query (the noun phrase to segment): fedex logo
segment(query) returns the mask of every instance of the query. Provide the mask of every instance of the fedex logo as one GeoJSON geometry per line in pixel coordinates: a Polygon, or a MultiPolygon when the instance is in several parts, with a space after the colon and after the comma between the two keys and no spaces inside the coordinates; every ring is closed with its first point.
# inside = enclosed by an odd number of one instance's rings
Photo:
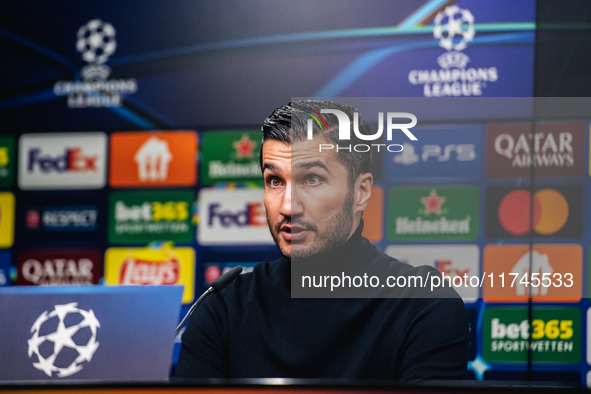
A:
{"type": "Polygon", "coordinates": [[[469,274],[471,268],[463,269],[459,269],[455,267],[452,260],[436,260],[434,265],[437,270],[443,274],[450,276],[458,276],[462,277],[469,274]]]}
{"type": "Polygon", "coordinates": [[[263,189],[237,189],[233,190],[217,189],[201,189],[198,198],[200,216],[197,234],[197,241],[203,245],[253,244],[257,245],[274,243],[268,229],[263,201],[263,189]]]}
{"type": "Polygon", "coordinates": [[[75,147],[73,148],[66,148],[64,152],[58,156],[54,156],[47,154],[43,155],[40,148],[30,149],[28,156],[28,160],[27,171],[33,172],[36,166],[39,171],[44,173],[57,172],[94,172],[98,171],[97,164],[98,155],[85,155],[82,151],[82,147],[75,147]]]}
{"type": "Polygon", "coordinates": [[[19,141],[19,150],[18,183],[21,188],[27,190],[62,189],[98,189],[104,187],[106,180],[106,152],[107,138],[104,133],[96,132],[92,133],[59,133],[37,134],[24,134],[19,141]]]}
{"type": "Polygon", "coordinates": [[[247,203],[243,209],[237,211],[223,210],[222,211],[220,202],[209,205],[209,219],[208,224],[211,226],[217,220],[220,225],[225,227],[232,226],[265,226],[267,225],[265,213],[262,202],[254,202],[252,203],[247,203]]]}
{"type": "MultiPolygon", "coordinates": [[[[443,275],[452,279],[456,277],[464,278],[480,275],[480,251],[478,246],[473,244],[443,245],[436,244],[404,245],[395,244],[386,247],[385,253],[399,260],[414,266],[429,265],[435,268],[443,275]]],[[[467,285],[465,286],[455,287],[455,289],[465,302],[472,302],[476,301],[479,295],[479,288],[467,285]]]]}

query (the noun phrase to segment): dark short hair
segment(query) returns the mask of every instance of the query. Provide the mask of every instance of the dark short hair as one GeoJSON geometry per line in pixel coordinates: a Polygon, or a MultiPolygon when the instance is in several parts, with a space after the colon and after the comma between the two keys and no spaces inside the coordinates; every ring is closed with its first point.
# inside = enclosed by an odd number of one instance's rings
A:
{"type": "MultiPolygon", "coordinates": [[[[300,142],[307,138],[308,119],[312,119],[310,114],[319,113],[323,109],[335,109],[344,112],[353,123],[354,113],[358,111],[353,107],[330,101],[314,100],[293,101],[276,109],[270,116],[265,119],[261,128],[263,135],[262,143],[268,140],[278,141],[290,145],[294,142],[300,142]]],[[[337,159],[346,167],[349,177],[349,184],[352,186],[359,175],[370,171],[371,163],[371,152],[358,152],[352,150],[340,150],[337,159]]],[[[336,146],[344,142],[339,140],[339,123],[336,114],[325,113],[321,115],[326,120],[326,125],[322,122],[313,121],[313,136],[327,139],[327,142],[336,146]]],[[[367,135],[371,133],[367,125],[359,115],[358,124],[360,133],[367,135]]],[[[356,137],[355,133],[351,133],[351,139],[345,143],[352,145],[365,142],[356,137]]],[[[262,146],[261,148],[260,161],[262,166],[262,146]]],[[[351,131],[354,126],[351,122],[351,131]]]]}

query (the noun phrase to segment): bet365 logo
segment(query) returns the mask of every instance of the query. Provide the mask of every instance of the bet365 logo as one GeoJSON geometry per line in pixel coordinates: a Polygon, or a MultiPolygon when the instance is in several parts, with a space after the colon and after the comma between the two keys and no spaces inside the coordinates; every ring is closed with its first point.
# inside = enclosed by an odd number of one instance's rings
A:
{"type": "Polygon", "coordinates": [[[580,310],[575,307],[536,307],[530,322],[526,307],[487,307],[484,312],[483,321],[483,356],[486,361],[493,362],[508,362],[522,364],[528,363],[528,353],[531,353],[533,363],[579,363],[581,355],[581,317],[580,310]]]}

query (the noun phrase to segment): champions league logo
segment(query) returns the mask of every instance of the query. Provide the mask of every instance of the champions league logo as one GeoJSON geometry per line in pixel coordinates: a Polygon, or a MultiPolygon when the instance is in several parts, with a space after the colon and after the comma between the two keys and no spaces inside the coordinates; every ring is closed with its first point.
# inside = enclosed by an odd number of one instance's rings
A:
{"type": "Polygon", "coordinates": [[[434,22],[433,37],[439,42],[439,46],[447,51],[436,59],[441,69],[417,69],[411,70],[408,76],[409,82],[414,85],[423,85],[423,96],[428,97],[460,97],[481,96],[488,82],[494,82],[498,80],[498,72],[496,67],[467,67],[470,57],[461,52],[467,48],[469,43],[474,39],[476,32],[474,25],[475,18],[469,10],[454,5],[446,8],[435,16],[434,22]]]}
{"type": "Polygon", "coordinates": [[[96,339],[98,329],[100,325],[92,310],[86,311],[77,307],[77,302],[55,306],[51,312],[45,311],[38,317],[31,328],[32,335],[28,342],[28,356],[34,360],[33,365],[36,369],[44,372],[47,376],[68,377],[82,370],[84,362],[90,362],[99,345],[96,339]]]}
{"type": "Polygon", "coordinates": [[[465,9],[461,9],[456,6],[449,6],[435,17],[435,25],[433,33],[435,39],[439,39],[439,45],[443,48],[449,51],[453,50],[460,51],[466,48],[468,43],[473,40],[475,34],[474,25],[474,18],[470,11],[465,9]]]}
{"type": "Polygon", "coordinates": [[[90,21],[79,29],[77,35],[76,48],[82,55],[82,59],[90,64],[80,70],[85,81],[100,80],[105,80],[111,72],[110,67],[103,65],[114,52],[117,46],[115,38],[115,30],[112,24],[103,22],[98,19],[90,21]]]}
{"type": "Polygon", "coordinates": [[[111,55],[115,53],[117,47],[116,36],[116,31],[112,24],[94,18],[78,29],[76,37],[76,49],[81,55],[82,60],[89,63],[79,71],[82,81],[58,81],[54,86],[54,93],[59,96],[68,95],[68,107],[73,108],[102,107],[115,107],[121,105],[122,96],[135,93],[137,89],[137,83],[136,79],[118,80],[108,80],[112,70],[105,64],[111,55]]]}

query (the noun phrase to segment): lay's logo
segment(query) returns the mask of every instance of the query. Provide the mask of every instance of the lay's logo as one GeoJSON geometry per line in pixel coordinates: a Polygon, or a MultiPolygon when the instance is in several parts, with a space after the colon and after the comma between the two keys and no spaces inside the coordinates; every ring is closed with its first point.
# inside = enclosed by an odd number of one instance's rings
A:
{"type": "Polygon", "coordinates": [[[179,283],[180,263],[178,259],[174,258],[161,262],[129,258],[124,261],[121,268],[119,282],[124,285],[142,285],[153,284],[158,285],[179,283]]]}
{"type": "Polygon", "coordinates": [[[59,189],[96,189],[104,187],[106,180],[106,144],[107,138],[104,133],[96,132],[94,133],[66,133],[44,134],[26,134],[21,137],[19,144],[19,172],[18,181],[20,188],[28,190],[59,189]]]}
{"type": "Polygon", "coordinates": [[[115,247],[107,249],[105,253],[105,282],[109,285],[171,285],[180,284],[184,286],[182,302],[186,304],[193,301],[195,293],[195,268],[196,262],[194,249],[190,247],[173,247],[171,243],[164,243],[156,242],[147,247],[132,248],[128,247],[115,247]]]}

